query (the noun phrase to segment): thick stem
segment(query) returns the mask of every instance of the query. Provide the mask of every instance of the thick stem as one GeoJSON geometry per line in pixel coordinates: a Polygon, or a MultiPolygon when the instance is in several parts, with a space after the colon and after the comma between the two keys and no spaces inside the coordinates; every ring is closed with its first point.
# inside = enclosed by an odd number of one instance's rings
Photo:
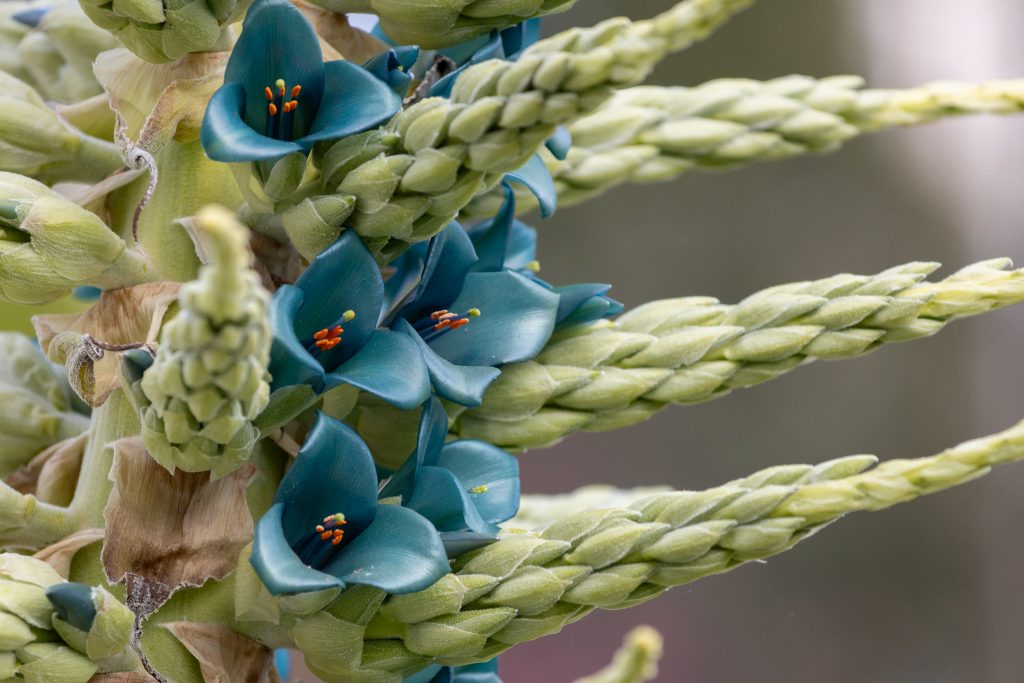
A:
{"type": "Polygon", "coordinates": [[[77,529],[104,527],[103,511],[113,486],[108,477],[114,454],[112,444],[119,439],[138,434],[140,426],[136,413],[121,390],[117,390],[92,414],[92,431],[83,458],[78,481],[73,498],[68,510],[77,529]]]}

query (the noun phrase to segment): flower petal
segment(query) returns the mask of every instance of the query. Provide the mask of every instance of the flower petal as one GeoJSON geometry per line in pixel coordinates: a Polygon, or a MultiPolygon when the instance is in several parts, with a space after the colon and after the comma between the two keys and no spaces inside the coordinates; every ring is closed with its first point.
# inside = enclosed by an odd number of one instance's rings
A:
{"type": "Polygon", "coordinates": [[[458,223],[453,221],[440,233],[431,239],[425,258],[420,283],[399,312],[400,316],[414,323],[436,310],[449,307],[464,286],[465,279],[477,260],[477,256],[471,240],[464,229],[458,223]]]}
{"type": "MultiPolygon", "coordinates": [[[[296,141],[308,150],[314,142],[342,138],[373,128],[390,119],[401,107],[403,98],[387,84],[359,65],[343,60],[336,60],[324,65],[326,81],[322,100],[307,133],[296,141]]],[[[302,109],[301,104],[296,112],[302,109]]]]}
{"type": "Polygon", "coordinates": [[[303,301],[304,293],[296,287],[287,284],[282,286],[275,292],[268,312],[269,322],[274,338],[271,355],[270,368],[273,389],[300,384],[309,384],[318,392],[322,391],[324,383],[324,369],[299,340],[296,334],[293,320],[303,301]]]}
{"type": "Polygon", "coordinates": [[[228,83],[217,90],[211,98],[202,122],[200,137],[202,147],[210,159],[222,162],[240,162],[275,159],[303,149],[296,143],[271,138],[261,134],[247,123],[244,117],[246,105],[245,101],[246,91],[244,85],[237,83],[228,83]]]}
{"type": "Polygon", "coordinates": [[[311,339],[315,332],[339,322],[343,313],[348,310],[355,311],[355,317],[344,323],[343,341],[336,348],[319,355],[318,360],[329,371],[355,355],[365,344],[375,329],[383,302],[383,283],[378,264],[354,231],[346,231],[335,243],[317,256],[294,285],[305,292],[305,298],[294,319],[296,334],[300,340],[311,339]]]}
{"type": "Polygon", "coordinates": [[[465,553],[478,549],[495,542],[497,539],[497,533],[490,534],[467,531],[461,531],[459,532],[441,532],[440,536],[446,552],[449,558],[455,558],[465,553]]]}
{"type": "Polygon", "coordinates": [[[543,160],[538,154],[534,154],[526,163],[518,169],[505,175],[506,182],[516,182],[527,188],[537,199],[541,212],[542,217],[546,218],[552,215],[557,207],[557,191],[552,177],[543,160]]]}
{"type": "Polygon", "coordinates": [[[562,329],[570,326],[594,321],[604,317],[616,316],[624,310],[623,304],[603,294],[611,287],[607,285],[597,284],[578,284],[553,288],[552,291],[560,295],[560,301],[556,329],[562,329]]]}
{"type": "Polygon", "coordinates": [[[428,344],[432,349],[449,362],[461,365],[480,365],[495,366],[527,360],[537,355],[551,336],[558,306],[558,295],[516,273],[507,271],[496,273],[472,273],[467,277],[465,286],[459,296],[450,306],[453,311],[465,311],[476,307],[482,314],[463,327],[445,332],[428,344]]]}
{"type": "Polygon", "coordinates": [[[485,366],[458,365],[448,362],[429,347],[409,323],[401,319],[396,322],[396,329],[410,336],[419,346],[433,386],[438,396],[468,407],[480,405],[487,387],[500,375],[500,371],[494,368],[485,366]]]}
{"type": "Polygon", "coordinates": [[[297,8],[286,0],[256,0],[247,13],[240,36],[233,49],[225,71],[225,84],[241,84],[245,90],[243,115],[247,124],[256,131],[263,131],[266,125],[267,105],[264,89],[273,86],[278,79],[284,79],[289,90],[296,85],[302,86],[298,107],[294,114],[294,130],[298,138],[308,129],[324,96],[325,80],[323,57],[316,33],[297,8]]]}
{"type": "Polygon", "coordinates": [[[450,571],[444,548],[436,531],[426,519],[411,510],[395,505],[379,505],[374,522],[348,545],[326,566],[325,570],[344,582],[370,585],[394,594],[413,592],[427,588],[450,571]]]}
{"type": "Polygon", "coordinates": [[[472,267],[472,272],[497,272],[508,267],[506,263],[509,250],[512,226],[515,222],[515,210],[516,204],[514,192],[506,183],[502,188],[504,195],[504,201],[497,214],[490,220],[467,232],[478,257],[477,261],[472,267]]]}
{"type": "MultiPolygon", "coordinates": [[[[399,96],[404,98],[408,91],[413,78],[412,70],[419,57],[419,48],[415,46],[399,46],[376,55],[364,62],[362,66],[380,80],[388,84],[399,96]]],[[[351,22],[351,15],[347,15],[351,22]]]]}
{"type": "Polygon", "coordinates": [[[291,548],[284,534],[282,522],[284,503],[275,503],[258,522],[255,528],[253,547],[250,562],[263,583],[273,595],[312,592],[334,587],[344,587],[344,584],[335,577],[313,569],[302,562],[291,548]]]}
{"type": "Polygon", "coordinates": [[[444,446],[436,465],[449,471],[456,477],[483,520],[492,524],[498,524],[512,518],[518,512],[520,501],[520,490],[519,467],[517,458],[486,442],[475,440],[458,440],[444,446]]]}
{"type": "Polygon", "coordinates": [[[313,532],[314,527],[326,516],[340,512],[347,516],[346,534],[357,536],[372,523],[377,506],[377,477],[372,457],[367,447],[354,431],[339,421],[320,413],[295,461],[282,480],[274,499],[275,503],[284,503],[283,522],[284,535],[289,544],[294,545],[304,536],[313,532]]]}
{"type": "Polygon", "coordinates": [[[498,529],[495,525],[487,523],[480,515],[465,488],[455,475],[446,469],[430,466],[418,468],[415,486],[408,500],[403,502],[404,507],[414,510],[426,518],[441,532],[450,532],[471,531],[482,534],[496,534],[498,529]]]}
{"type": "Polygon", "coordinates": [[[551,136],[545,142],[546,147],[556,159],[565,160],[572,145],[572,136],[569,130],[564,126],[559,126],[551,136]]]}
{"type": "Polygon", "coordinates": [[[416,448],[397,471],[392,475],[379,494],[379,498],[399,496],[406,500],[414,487],[416,474],[420,467],[434,464],[441,453],[448,431],[448,417],[439,399],[432,397],[425,403],[419,419],[416,448]]]}
{"type": "Polygon", "coordinates": [[[341,384],[348,384],[378,396],[399,408],[407,410],[418,406],[428,398],[431,388],[429,377],[422,355],[416,345],[407,335],[387,330],[374,331],[368,341],[357,354],[326,376],[326,385],[328,389],[341,384]]]}

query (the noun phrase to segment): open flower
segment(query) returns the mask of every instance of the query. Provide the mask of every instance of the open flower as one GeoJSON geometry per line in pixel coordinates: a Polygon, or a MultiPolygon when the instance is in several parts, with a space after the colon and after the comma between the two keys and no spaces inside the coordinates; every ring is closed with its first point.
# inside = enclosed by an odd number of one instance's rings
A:
{"type": "Polygon", "coordinates": [[[499,448],[479,440],[458,440],[445,444],[448,427],[447,416],[439,400],[433,397],[425,406],[420,421],[416,450],[381,490],[381,497],[400,496],[402,504],[429,519],[441,534],[448,556],[453,557],[493,541],[499,531],[498,524],[512,518],[518,511],[520,499],[519,467],[517,459],[499,448]]]}
{"type": "Polygon", "coordinates": [[[386,319],[391,328],[407,335],[418,344],[435,391],[439,396],[466,406],[479,405],[486,387],[501,373],[497,368],[505,364],[528,360],[539,352],[552,334],[558,303],[558,296],[516,272],[472,272],[477,256],[469,237],[458,223],[453,222],[430,241],[428,248],[409,250],[388,284],[390,299],[394,302],[386,319]]]}
{"type": "Polygon", "coordinates": [[[225,72],[225,83],[211,98],[201,129],[201,143],[208,156],[216,161],[235,162],[277,159],[293,152],[308,152],[315,142],[341,138],[375,127],[395,114],[401,106],[401,98],[391,87],[360,66],[343,60],[324,63],[316,33],[299,11],[288,0],[256,0],[248,12],[240,37],[233,50],[225,72]]]}
{"type": "MultiPolygon", "coordinates": [[[[501,209],[492,220],[481,223],[468,231],[479,260],[472,267],[473,272],[485,272],[510,271],[518,273],[558,295],[559,301],[556,319],[556,329],[593,321],[601,318],[619,314],[624,309],[621,303],[604,295],[611,288],[608,284],[586,283],[555,287],[535,276],[539,266],[536,260],[536,230],[516,219],[515,195],[506,182],[504,186],[505,200],[501,209]]],[[[534,192],[543,201],[541,193],[534,192]]]]}
{"type": "Polygon", "coordinates": [[[316,258],[293,285],[284,285],[275,292],[269,314],[274,339],[270,367],[273,389],[307,383],[319,392],[343,384],[354,386],[379,396],[399,407],[409,409],[421,404],[430,394],[430,384],[420,350],[407,336],[387,330],[376,329],[384,298],[384,287],[379,268],[372,256],[354,232],[349,231],[316,258]]]}
{"type": "Polygon", "coordinates": [[[407,507],[378,503],[378,480],[372,456],[360,437],[340,422],[321,413],[292,466],[282,480],[272,505],[256,526],[250,562],[268,590],[275,595],[312,592],[354,584],[366,584],[397,594],[418,591],[430,586],[450,570],[440,536],[428,520],[407,507]]]}

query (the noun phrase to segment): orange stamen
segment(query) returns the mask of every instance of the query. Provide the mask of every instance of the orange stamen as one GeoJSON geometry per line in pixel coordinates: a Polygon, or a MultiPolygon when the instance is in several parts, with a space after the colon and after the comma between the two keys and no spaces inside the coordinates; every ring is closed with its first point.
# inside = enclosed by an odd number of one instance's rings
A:
{"type": "Polygon", "coordinates": [[[297,97],[301,91],[302,90],[302,86],[301,85],[297,85],[292,88],[291,92],[291,96],[293,99],[297,97]]]}
{"type": "Polygon", "coordinates": [[[266,87],[265,90],[265,94],[266,98],[269,102],[273,100],[273,94],[272,90],[268,87],[266,87]]]}
{"type": "Polygon", "coordinates": [[[430,314],[431,319],[436,320],[442,316],[449,313],[446,309],[442,309],[434,312],[430,314]]]}
{"type": "Polygon", "coordinates": [[[268,112],[270,117],[274,116],[278,113],[278,109],[276,105],[272,103],[271,103],[269,104],[268,105],[268,112]]]}
{"type": "Polygon", "coordinates": [[[325,328],[317,332],[313,335],[313,339],[317,341],[321,340],[327,337],[329,333],[329,329],[325,328]]]}
{"type": "Polygon", "coordinates": [[[455,321],[452,323],[451,328],[453,330],[457,329],[469,323],[468,319],[463,318],[455,321]]]}
{"type": "Polygon", "coordinates": [[[326,540],[332,536],[332,533],[329,531],[324,531],[324,532],[320,534],[321,541],[322,540],[326,540]]]}
{"type": "Polygon", "coordinates": [[[448,319],[443,319],[432,328],[435,330],[439,330],[448,327],[452,325],[452,320],[448,319]]]}

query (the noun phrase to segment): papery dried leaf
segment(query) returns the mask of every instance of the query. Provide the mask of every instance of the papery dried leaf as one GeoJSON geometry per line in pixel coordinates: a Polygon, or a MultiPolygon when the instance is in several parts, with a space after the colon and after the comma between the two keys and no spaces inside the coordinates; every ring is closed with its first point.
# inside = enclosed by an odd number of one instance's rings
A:
{"type": "Polygon", "coordinates": [[[40,453],[31,460],[6,476],[3,481],[20,493],[34,495],[43,502],[64,506],[70,503],[77,480],[83,454],[88,438],[88,434],[82,434],[53,445],[40,453]]]}
{"type": "Polygon", "coordinates": [[[90,405],[100,405],[119,386],[117,353],[105,353],[93,346],[82,343],[81,336],[87,335],[106,344],[121,345],[155,342],[164,318],[176,298],[181,283],[162,282],[145,284],[104,292],[96,303],[82,314],[74,315],[63,314],[33,316],[33,322],[41,348],[53,360],[67,363],[70,383],[77,393],[90,405]],[[65,342],[68,347],[61,349],[56,348],[65,342]]]}
{"type": "Polygon", "coordinates": [[[173,622],[162,625],[172,632],[198,661],[205,681],[209,683],[274,683],[281,682],[274,669],[271,651],[258,643],[219,624],[187,622],[173,622]]]}
{"type": "Polygon", "coordinates": [[[245,490],[256,470],[249,464],[232,474],[212,482],[208,472],[190,473],[179,471],[172,475],[151,457],[138,436],[114,442],[115,454],[110,476],[114,486],[104,511],[107,533],[102,554],[106,575],[111,582],[121,582],[130,574],[144,579],[148,585],[161,584],[173,590],[183,586],[200,586],[210,579],[222,579],[234,569],[239,551],[252,539],[253,525],[246,503],[245,490]]]}
{"type": "Polygon", "coordinates": [[[302,258],[296,249],[290,243],[284,245],[254,232],[250,240],[250,246],[254,254],[253,265],[254,270],[260,275],[262,285],[271,292],[275,291],[280,285],[294,283],[304,270],[305,266],[302,258]]]}
{"type": "Polygon", "coordinates": [[[36,552],[33,557],[46,562],[65,578],[69,577],[71,564],[76,553],[83,548],[104,538],[105,533],[103,529],[82,529],[61,540],[36,552]]]}
{"type": "Polygon", "coordinates": [[[137,140],[148,118],[167,88],[176,81],[210,80],[219,84],[223,79],[223,71],[230,53],[224,52],[191,53],[174,62],[161,64],[153,64],[144,61],[125,49],[120,48],[103,52],[94,63],[94,73],[106,92],[112,109],[123,117],[127,126],[126,135],[137,140]]]}
{"type": "MultiPolygon", "coordinates": [[[[295,4],[313,26],[322,43],[325,43],[338,53],[340,57],[357,63],[361,63],[389,48],[387,44],[366,32],[349,25],[346,15],[298,0],[295,4]]],[[[330,59],[326,53],[324,59],[330,59]]]]}

